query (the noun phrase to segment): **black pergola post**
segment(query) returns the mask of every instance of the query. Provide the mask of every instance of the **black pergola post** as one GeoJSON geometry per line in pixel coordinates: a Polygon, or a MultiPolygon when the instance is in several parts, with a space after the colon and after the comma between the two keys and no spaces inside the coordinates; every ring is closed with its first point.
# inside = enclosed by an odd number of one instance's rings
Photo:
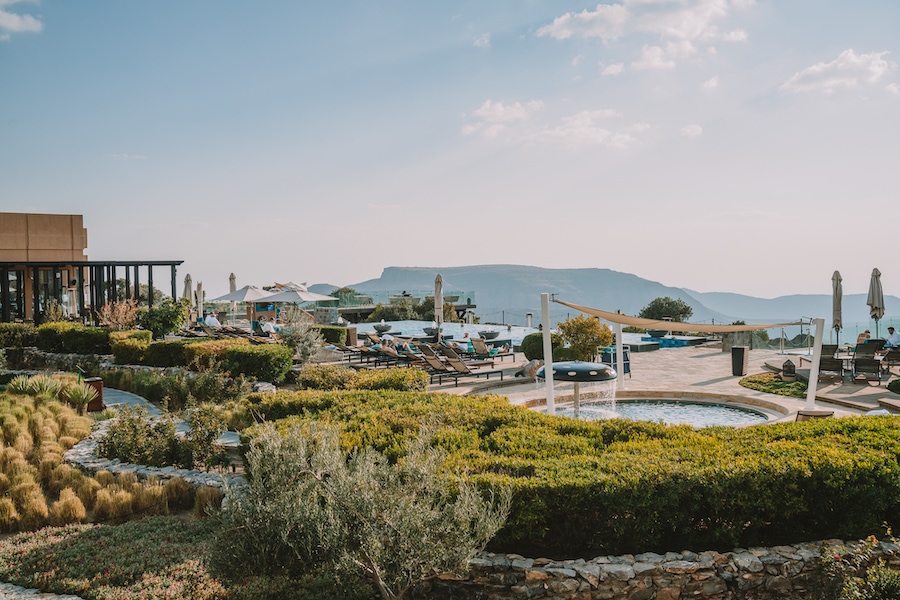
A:
{"type": "Polygon", "coordinates": [[[153,307],[153,265],[147,265],[148,269],[148,286],[149,290],[148,297],[148,309],[153,307]]]}
{"type": "Polygon", "coordinates": [[[9,287],[9,269],[3,269],[0,272],[0,277],[3,277],[0,281],[0,294],[2,294],[2,322],[11,322],[10,292],[9,287]]]}
{"type": "Polygon", "coordinates": [[[177,266],[173,265],[170,267],[171,271],[171,283],[172,297],[173,301],[177,301],[176,290],[177,286],[176,277],[176,267],[177,266]]]}
{"type": "Polygon", "coordinates": [[[39,286],[39,268],[31,268],[32,286],[33,322],[37,325],[41,324],[42,318],[41,320],[42,314],[40,309],[39,286]]]}
{"type": "Polygon", "coordinates": [[[85,268],[81,267],[76,267],[76,281],[78,309],[82,322],[84,322],[86,316],[84,292],[83,272],[85,268]]]}

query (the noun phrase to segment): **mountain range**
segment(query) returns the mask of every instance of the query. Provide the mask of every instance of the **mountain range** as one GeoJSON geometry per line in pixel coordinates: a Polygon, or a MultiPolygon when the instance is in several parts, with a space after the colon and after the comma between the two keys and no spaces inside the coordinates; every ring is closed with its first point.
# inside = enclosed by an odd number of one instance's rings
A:
{"type": "MultiPolygon", "coordinates": [[[[408,291],[413,292],[433,291],[435,276],[440,273],[444,282],[444,294],[468,292],[477,308],[473,311],[485,322],[523,325],[526,321],[526,313],[532,313],[534,325],[540,321],[540,294],[545,292],[572,303],[634,315],[655,298],[665,296],[681,299],[694,309],[690,322],[730,323],[738,320],[753,323],[793,321],[811,317],[825,317],[827,327],[831,324],[832,294],[789,295],[768,299],[727,292],[701,292],[668,286],[630,274],[599,268],[569,269],[552,269],[519,265],[479,265],[458,267],[386,267],[379,278],[348,285],[360,292],[408,291]]],[[[868,321],[869,315],[865,294],[846,294],[842,299],[844,323],[868,321]]],[[[886,315],[900,315],[900,297],[885,296],[886,315]]],[[[551,320],[561,320],[573,312],[566,307],[551,303],[551,320]]],[[[310,285],[310,291],[327,294],[337,287],[329,284],[310,285]]]]}

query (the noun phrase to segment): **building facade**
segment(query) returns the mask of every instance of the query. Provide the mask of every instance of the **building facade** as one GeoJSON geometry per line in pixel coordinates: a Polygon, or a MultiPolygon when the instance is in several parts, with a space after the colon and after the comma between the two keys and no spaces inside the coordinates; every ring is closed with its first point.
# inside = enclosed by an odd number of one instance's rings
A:
{"type": "Polygon", "coordinates": [[[50,306],[57,302],[66,318],[88,322],[96,320],[96,310],[108,303],[130,298],[152,305],[152,293],[141,297],[141,282],[153,289],[154,267],[168,267],[172,294],[175,299],[176,267],[184,261],[89,261],[86,252],[88,238],[82,215],[0,213],[0,322],[20,321],[40,323],[50,306]],[[124,278],[124,286],[118,285],[116,280],[124,278]]]}

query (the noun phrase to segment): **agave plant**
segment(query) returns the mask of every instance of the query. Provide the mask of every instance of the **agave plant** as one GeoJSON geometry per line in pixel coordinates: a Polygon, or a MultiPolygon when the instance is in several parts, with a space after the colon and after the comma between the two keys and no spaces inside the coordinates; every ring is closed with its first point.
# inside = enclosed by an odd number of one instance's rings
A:
{"type": "Polygon", "coordinates": [[[30,378],[26,375],[17,375],[7,384],[7,391],[14,394],[25,395],[29,394],[31,389],[30,382],[30,378]]]}
{"type": "Polygon", "coordinates": [[[93,400],[97,398],[98,394],[96,389],[85,383],[81,382],[68,388],[65,393],[65,397],[68,403],[78,410],[79,413],[83,413],[86,406],[93,400]]]}
{"type": "Polygon", "coordinates": [[[29,381],[30,390],[28,393],[33,396],[41,396],[46,395],[53,398],[57,397],[63,386],[60,381],[48,375],[40,374],[31,377],[29,381]]]}

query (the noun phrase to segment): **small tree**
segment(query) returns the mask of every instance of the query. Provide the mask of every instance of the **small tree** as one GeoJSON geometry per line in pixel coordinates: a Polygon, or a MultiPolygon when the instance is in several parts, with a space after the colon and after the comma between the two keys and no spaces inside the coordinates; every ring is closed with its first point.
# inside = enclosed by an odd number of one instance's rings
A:
{"type": "Polygon", "coordinates": [[[98,320],[100,324],[114,331],[122,331],[134,329],[138,322],[139,308],[137,302],[131,298],[127,300],[105,304],[98,312],[98,320]]]}
{"type": "Polygon", "coordinates": [[[318,331],[312,328],[313,322],[307,313],[295,305],[288,305],[280,313],[282,324],[279,335],[284,344],[294,349],[301,365],[307,363],[315,354],[321,344],[322,336],[318,331]]]}
{"type": "Polygon", "coordinates": [[[165,299],[157,306],[141,310],[138,316],[138,324],[144,329],[151,331],[155,339],[161,338],[167,334],[177,330],[187,322],[189,314],[190,302],[187,298],[176,301],[165,299]]]}
{"type": "Polygon", "coordinates": [[[221,527],[211,553],[212,565],[227,574],[248,570],[252,572],[300,574],[318,568],[369,578],[384,599],[405,598],[415,584],[444,572],[461,572],[502,526],[508,514],[511,495],[508,490],[487,502],[472,483],[460,479],[452,486],[440,469],[442,456],[422,438],[409,447],[407,455],[395,465],[371,448],[347,455],[339,446],[337,430],[297,424],[281,435],[272,424],[265,423],[251,444],[246,463],[252,476],[242,494],[229,490],[225,501],[229,509],[218,516],[221,527]]]}
{"type": "Polygon", "coordinates": [[[411,302],[407,298],[395,303],[391,303],[386,305],[379,303],[367,319],[367,322],[378,322],[382,320],[389,321],[412,320],[417,320],[419,316],[411,302]]]}
{"type": "Polygon", "coordinates": [[[583,314],[579,314],[558,324],[558,330],[563,339],[575,352],[579,360],[592,360],[596,353],[598,347],[609,346],[613,340],[613,333],[607,325],[600,323],[598,319],[583,314]]]}
{"type": "Polygon", "coordinates": [[[670,319],[677,322],[684,322],[692,316],[693,310],[691,306],[681,299],[675,299],[668,297],[658,297],[652,301],[640,311],[639,317],[656,320],[670,319]]]}

